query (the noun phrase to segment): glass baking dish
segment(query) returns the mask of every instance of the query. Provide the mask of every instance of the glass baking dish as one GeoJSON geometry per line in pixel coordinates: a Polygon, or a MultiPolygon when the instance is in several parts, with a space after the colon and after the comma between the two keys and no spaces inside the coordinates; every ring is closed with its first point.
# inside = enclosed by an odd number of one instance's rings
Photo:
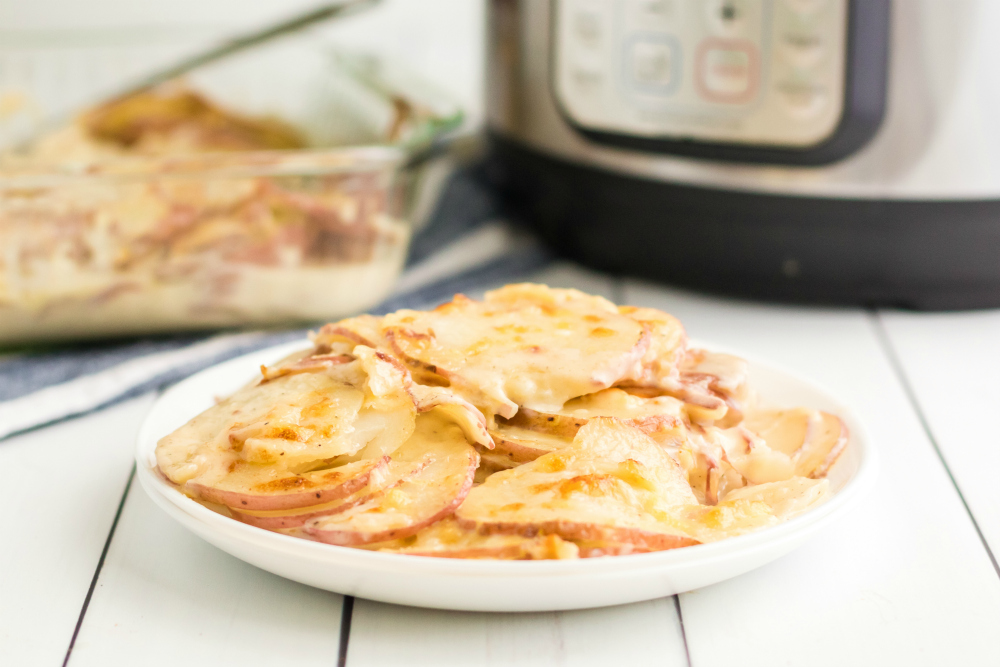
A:
{"type": "Polygon", "coordinates": [[[180,148],[138,154],[129,148],[95,152],[65,139],[68,125],[48,133],[24,151],[7,150],[0,159],[0,345],[48,340],[327,320],[355,313],[377,304],[389,294],[405,260],[415,212],[427,209],[421,157],[441,135],[461,123],[461,111],[413,76],[376,59],[342,55],[310,39],[296,39],[265,47],[189,74],[181,86],[242,117],[278,119],[303,137],[304,149],[221,151],[180,148]]]}

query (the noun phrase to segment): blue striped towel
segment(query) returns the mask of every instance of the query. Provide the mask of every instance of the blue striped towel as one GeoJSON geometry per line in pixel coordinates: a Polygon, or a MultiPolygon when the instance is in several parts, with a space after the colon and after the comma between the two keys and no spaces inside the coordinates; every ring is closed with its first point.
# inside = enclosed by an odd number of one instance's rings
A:
{"type": "MultiPolygon", "coordinates": [[[[168,385],[212,364],[258,349],[305,337],[308,329],[278,330],[144,338],[96,344],[80,344],[40,353],[9,354],[0,358],[0,438],[110,405],[118,401],[168,385]]],[[[463,170],[452,177],[429,224],[413,239],[408,264],[392,296],[372,312],[379,314],[403,308],[421,308],[447,300],[457,291],[470,291],[527,277],[552,261],[548,253],[536,239],[500,220],[500,209],[494,196],[473,170],[463,170]]]]}

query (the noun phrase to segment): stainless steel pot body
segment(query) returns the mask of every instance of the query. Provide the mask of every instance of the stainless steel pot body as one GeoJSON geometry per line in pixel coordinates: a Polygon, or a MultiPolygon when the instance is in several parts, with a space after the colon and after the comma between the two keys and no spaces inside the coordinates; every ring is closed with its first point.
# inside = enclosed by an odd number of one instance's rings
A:
{"type": "Polygon", "coordinates": [[[708,288],[785,299],[897,304],[931,308],[1000,304],[1000,95],[999,2],[976,0],[491,0],[488,57],[488,121],[495,148],[494,173],[518,210],[564,253],[595,265],[708,288]]]}

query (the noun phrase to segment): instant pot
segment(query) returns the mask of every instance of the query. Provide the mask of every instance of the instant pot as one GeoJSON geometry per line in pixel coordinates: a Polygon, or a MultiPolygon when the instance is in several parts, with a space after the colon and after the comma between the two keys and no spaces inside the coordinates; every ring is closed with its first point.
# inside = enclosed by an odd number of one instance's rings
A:
{"type": "Polygon", "coordinates": [[[979,0],[489,0],[488,91],[491,173],[517,212],[563,254],[599,268],[702,288],[771,299],[932,308],[1000,307],[1000,38],[1000,1],[979,0]]]}

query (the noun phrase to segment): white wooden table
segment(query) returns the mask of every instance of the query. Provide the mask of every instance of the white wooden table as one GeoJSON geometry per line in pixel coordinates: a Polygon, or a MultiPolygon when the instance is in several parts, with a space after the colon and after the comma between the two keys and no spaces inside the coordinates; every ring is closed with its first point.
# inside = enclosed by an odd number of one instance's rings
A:
{"type": "Polygon", "coordinates": [[[619,302],[659,307],[680,316],[692,336],[746,351],[796,369],[833,389],[866,420],[883,462],[878,488],[861,506],[794,553],[745,576],[681,596],[608,609],[558,613],[497,615],[430,611],[346,598],[286,581],[238,561],[189,534],[158,510],[132,480],[132,451],[137,429],[154,398],[145,396],[87,416],[0,442],[0,502],[5,516],[0,541],[0,665],[142,666],[367,665],[720,665],[907,665],[999,666],[1000,655],[1000,441],[995,424],[1000,409],[1000,312],[933,315],[794,308],[735,302],[601,276],[562,266],[537,277],[541,281],[602,293],[619,302]]]}

